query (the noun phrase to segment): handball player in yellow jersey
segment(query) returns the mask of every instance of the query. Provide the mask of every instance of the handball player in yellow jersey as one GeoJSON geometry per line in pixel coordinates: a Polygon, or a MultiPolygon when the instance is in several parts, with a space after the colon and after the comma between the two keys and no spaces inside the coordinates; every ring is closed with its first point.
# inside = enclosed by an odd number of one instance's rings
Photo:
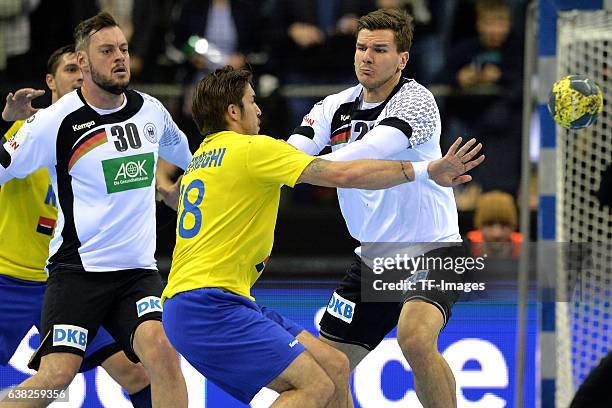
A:
{"type": "MultiPolygon", "coordinates": [[[[274,311],[256,304],[249,290],[260,276],[272,249],[274,230],[282,184],[292,187],[299,182],[332,187],[371,189],[386,188],[415,180],[415,172],[411,162],[368,160],[333,162],[307,155],[284,142],[258,134],[261,111],[257,106],[249,72],[226,67],[215,71],[198,83],[193,102],[193,117],[204,139],[187,168],[181,182],[178,211],[177,238],[169,280],[162,296],[164,328],[171,343],[198,371],[240,401],[248,403],[263,386],[281,393],[272,407],[346,407],[352,405],[348,387],[348,360],[343,354],[313,337],[302,328],[274,311]]],[[[469,181],[471,177],[463,174],[483,161],[483,156],[474,159],[481,146],[471,140],[459,149],[460,138],[443,158],[430,162],[426,174],[438,184],[452,186],[469,181]]]]}
{"type": "MultiPolygon", "coordinates": [[[[13,179],[0,188],[0,272],[0,308],[2,315],[0,322],[0,365],[6,365],[27,332],[35,325],[40,332],[41,309],[47,277],[44,270],[49,251],[49,244],[57,218],[57,205],[47,169],[43,168],[23,179],[13,179]]],[[[101,365],[128,393],[135,407],[151,407],[149,379],[141,363],[133,364],[106,330],[101,329],[88,345],[81,373],[101,365]]],[[[69,45],[56,50],[49,58],[47,65],[46,83],[51,91],[51,102],[54,103],[67,93],[82,86],[83,77],[77,63],[74,45],[69,45]]],[[[35,113],[30,101],[45,92],[27,88],[8,95],[2,116],[4,120],[15,122],[4,137],[8,141],[23,124],[23,120],[35,113]]]]}

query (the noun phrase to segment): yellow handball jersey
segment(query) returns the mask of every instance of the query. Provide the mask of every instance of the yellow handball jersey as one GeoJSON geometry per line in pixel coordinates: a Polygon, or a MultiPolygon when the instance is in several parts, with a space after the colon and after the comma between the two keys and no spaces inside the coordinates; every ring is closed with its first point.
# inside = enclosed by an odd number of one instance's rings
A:
{"type": "MultiPolygon", "coordinates": [[[[56,198],[51,185],[48,170],[44,168],[37,171],[22,179],[12,179],[0,187],[0,274],[20,279],[34,281],[46,281],[47,276],[44,270],[49,251],[49,244],[57,218],[57,209],[56,198]]],[[[24,123],[17,120],[4,136],[7,140],[15,134],[24,123]]]]}
{"type": "Polygon", "coordinates": [[[287,143],[262,135],[244,135],[229,131],[224,131],[207,136],[193,157],[185,172],[181,183],[177,225],[177,237],[169,279],[162,296],[163,300],[185,291],[208,287],[217,287],[254,300],[250,293],[250,289],[259,277],[271,252],[282,184],[293,187],[303,171],[315,158],[299,151],[287,143]]]}

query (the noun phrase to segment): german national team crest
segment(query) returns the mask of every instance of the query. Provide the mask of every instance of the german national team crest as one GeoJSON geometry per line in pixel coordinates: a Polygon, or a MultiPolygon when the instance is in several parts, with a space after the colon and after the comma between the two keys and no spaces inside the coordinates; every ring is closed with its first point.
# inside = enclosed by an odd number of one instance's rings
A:
{"type": "Polygon", "coordinates": [[[157,141],[157,134],[155,125],[151,123],[147,123],[144,127],[144,134],[147,140],[152,143],[156,143],[157,141]]]}

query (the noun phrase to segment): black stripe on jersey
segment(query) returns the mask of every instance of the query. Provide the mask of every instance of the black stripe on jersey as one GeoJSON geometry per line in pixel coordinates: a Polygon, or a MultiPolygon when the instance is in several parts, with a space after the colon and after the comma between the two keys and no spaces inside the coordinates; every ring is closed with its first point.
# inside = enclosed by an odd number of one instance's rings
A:
{"type": "Polygon", "coordinates": [[[293,134],[298,134],[307,137],[311,139],[314,139],[315,134],[313,128],[309,126],[300,126],[296,128],[295,128],[293,132],[293,134]]]}
{"type": "MultiPolygon", "coordinates": [[[[84,104],[84,108],[93,116],[90,120],[94,120],[96,122],[96,126],[126,121],[135,115],[142,107],[144,100],[142,96],[138,92],[131,90],[126,90],[124,93],[127,99],[126,105],[120,110],[110,114],[102,115],[97,112],[87,104],[82,94],[80,89],[77,89],[77,94],[84,104]]],[[[84,121],[79,123],[85,123],[84,121]]]]}
{"type": "Polygon", "coordinates": [[[395,117],[388,117],[379,122],[379,125],[384,125],[393,127],[403,132],[409,140],[412,135],[412,129],[410,125],[405,121],[399,118],[395,117]]]}
{"type": "Polygon", "coordinates": [[[351,117],[354,111],[359,103],[359,98],[356,98],[354,101],[341,104],[336,111],[332,119],[331,124],[330,132],[337,130],[351,124],[351,117]]]}
{"type": "Polygon", "coordinates": [[[8,168],[10,166],[11,162],[11,157],[4,147],[5,142],[6,144],[6,139],[3,135],[0,139],[0,163],[4,168],[8,168]]]}
{"type": "Polygon", "coordinates": [[[348,130],[350,133],[351,128],[350,123],[349,124],[333,131],[331,135],[331,138],[338,135],[339,134],[346,133],[348,130]]]}
{"type": "Polygon", "coordinates": [[[56,169],[58,189],[57,196],[64,218],[64,225],[62,231],[62,243],[59,249],[49,260],[49,270],[54,270],[57,266],[68,267],[74,269],[84,270],[79,251],[81,243],[76,230],[74,215],[74,193],[72,189],[72,177],[68,172],[69,161],[75,149],[92,136],[98,133],[100,129],[83,138],[76,147],[75,144],[83,135],[90,132],[92,128],[85,128],[74,130],[73,125],[79,125],[93,121],[95,129],[103,125],[123,122],[129,119],[139,112],[143,105],[144,101],[143,97],[135,91],[129,90],[123,92],[127,99],[126,104],[121,110],[107,115],[101,115],[89,106],[83,97],[80,88],[76,92],[84,105],[66,116],[59,126],[56,145],[57,159],[56,169]]]}

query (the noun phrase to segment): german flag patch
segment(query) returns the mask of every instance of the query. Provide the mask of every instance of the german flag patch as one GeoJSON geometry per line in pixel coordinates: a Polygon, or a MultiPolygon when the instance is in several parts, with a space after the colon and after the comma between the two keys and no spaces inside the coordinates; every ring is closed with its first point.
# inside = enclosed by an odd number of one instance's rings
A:
{"type": "Polygon", "coordinates": [[[53,232],[53,230],[56,224],[56,220],[44,217],[40,216],[42,217],[39,217],[38,223],[36,231],[43,234],[47,235],[52,236],[53,232]]]}

